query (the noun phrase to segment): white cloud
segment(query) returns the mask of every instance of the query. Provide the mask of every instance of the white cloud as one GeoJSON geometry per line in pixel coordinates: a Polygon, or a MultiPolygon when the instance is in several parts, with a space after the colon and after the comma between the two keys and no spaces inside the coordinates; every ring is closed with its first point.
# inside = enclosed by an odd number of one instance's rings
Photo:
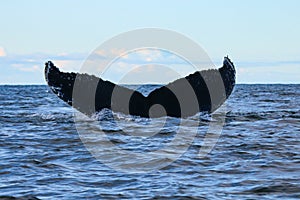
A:
{"type": "Polygon", "coordinates": [[[41,66],[37,65],[28,65],[30,66],[23,64],[11,64],[12,67],[21,71],[26,72],[41,72],[42,70],[41,66]]]}
{"type": "Polygon", "coordinates": [[[167,66],[162,65],[148,64],[150,65],[145,65],[139,66],[135,68],[126,74],[120,77],[120,79],[117,83],[126,84],[166,84],[175,80],[181,77],[180,74],[175,71],[167,66]]]}
{"type": "Polygon", "coordinates": [[[82,65],[82,61],[78,60],[53,60],[54,65],[56,66],[63,71],[79,71],[79,70],[82,65]]]}
{"type": "Polygon", "coordinates": [[[22,68],[21,70],[29,72],[33,72],[42,71],[41,67],[37,65],[33,65],[33,66],[25,68],[22,68]]]}
{"type": "Polygon", "coordinates": [[[152,61],[154,62],[161,61],[161,59],[165,59],[166,58],[162,56],[162,50],[158,49],[153,49],[149,48],[147,49],[140,49],[134,52],[135,53],[142,59],[148,62],[152,62],[152,61]]]}
{"type": "Polygon", "coordinates": [[[237,65],[236,67],[237,73],[237,82],[240,83],[299,83],[300,72],[298,64],[282,64],[278,63],[272,63],[268,65],[267,63],[261,66],[257,67],[256,65],[250,66],[247,65],[246,67],[242,65],[241,66],[237,65]]]}
{"type": "MultiPolygon", "coordinates": [[[[139,83],[152,82],[168,82],[174,80],[179,77],[174,76],[173,71],[177,72],[181,78],[195,71],[193,67],[175,55],[164,51],[152,49],[141,49],[130,52],[113,61],[113,63],[108,63],[109,59],[104,51],[99,51],[97,58],[85,60],[88,56],[82,53],[72,53],[50,54],[40,53],[20,55],[16,54],[11,54],[7,55],[4,48],[0,47],[0,65],[3,70],[2,74],[9,75],[10,68],[14,68],[16,74],[24,75],[28,79],[27,83],[38,82],[43,83],[43,73],[44,63],[50,59],[53,63],[63,71],[68,72],[76,72],[92,74],[104,78],[105,80],[118,81],[124,76],[126,81],[131,80],[139,83]],[[165,70],[163,67],[154,65],[164,65],[170,67],[171,70],[165,70]],[[39,77],[34,73],[40,73],[39,77]],[[82,68],[84,62],[86,67],[82,68]]],[[[300,60],[294,60],[288,61],[253,61],[249,62],[243,61],[238,61],[234,62],[237,72],[237,83],[299,83],[300,67],[300,60]]],[[[112,49],[109,55],[117,55],[122,54],[123,50],[112,49]]],[[[25,78],[19,80],[25,83],[25,78]]],[[[217,62],[218,67],[222,64],[217,62]]]]}
{"type": "Polygon", "coordinates": [[[128,54],[129,53],[125,50],[127,49],[122,48],[118,49],[119,48],[112,48],[110,49],[98,49],[92,53],[99,56],[100,56],[104,58],[111,58],[118,57],[127,58],[128,54]]]}
{"type": "Polygon", "coordinates": [[[0,47],[0,57],[5,57],[7,55],[3,47],[0,47]]]}

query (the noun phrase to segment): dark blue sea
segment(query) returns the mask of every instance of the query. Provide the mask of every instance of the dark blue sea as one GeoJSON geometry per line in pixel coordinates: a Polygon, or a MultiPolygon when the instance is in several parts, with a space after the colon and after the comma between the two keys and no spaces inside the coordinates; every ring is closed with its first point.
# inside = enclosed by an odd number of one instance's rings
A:
{"type": "MultiPolygon", "coordinates": [[[[0,193],[1,199],[12,199],[22,197],[30,199],[184,199],[300,199],[300,85],[237,85],[226,104],[225,119],[221,134],[217,138],[217,142],[206,156],[199,157],[199,153],[211,123],[218,121],[218,117],[205,114],[187,119],[190,122],[199,121],[196,128],[188,124],[180,124],[177,119],[170,119],[161,127],[164,118],[151,120],[118,114],[116,122],[105,112],[99,113],[91,119],[76,119],[77,112],[55,96],[47,86],[0,86],[0,193]],[[151,156],[145,163],[134,156],[123,157],[112,150],[99,139],[91,146],[82,140],[82,136],[78,132],[78,126],[96,122],[99,123],[111,144],[126,152],[132,152],[142,155],[148,155],[147,153],[164,147],[175,138],[180,126],[182,132],[188,136],[197,129],[196,135],[184,153],[170,163],[170,158],[154,160],[151,156]],[[105,153],[100,158],[94,157],[93,151],[105,153]],[[151,131],[158,134],[151,135],[151,140],[143,141],[151,131]],[[146,169],[147,172],[135,171],[137,169],[146,169]],[[152,170],[147,171],[149,166],[154,166],[152,170]]],[[[177,150],[182,150],[180,141],[173,144],[171,152],[175,155],[177,150]]],[[[145,93],[152,88],[143,88],[145,93]]],[[[99,136],[96,130],[94,137],[99,136]]]]}

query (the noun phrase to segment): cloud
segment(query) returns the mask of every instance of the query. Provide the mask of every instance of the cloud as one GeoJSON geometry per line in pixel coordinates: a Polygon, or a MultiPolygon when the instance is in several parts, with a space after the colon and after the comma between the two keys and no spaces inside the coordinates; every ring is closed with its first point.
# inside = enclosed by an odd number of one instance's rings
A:
{"type": "Polygon", "coordinates": [[[81,66],[81,62],[85,60],[87,54],[81,53],[72,53],[54,54],[42,53],[20,54],[16,54],[10,53],[4,57],[0,57],[0,63],[1,71],[0,80],[0,84],[45,84],[44,74],[43,72],[45,64],[48,60],[52,61],[63,71],[77,71],[81,66]]]}
{"type": "Polygon", "coordinates": [[[81,54],[77,53],[69,54],[52,54],[38,53],[35,53],[31,54],[10,54],[0,59],[0,66],[13,67],[11,68],[17,69],[23,71],[36,71],[38,70],[37,65],[41,69],[43,68],[45,63],[50,60],[51,61],[52,61],[63,70],[70,71],[75,71],[79,69],[82,63],[85,59],[87,54],[81,54]]]}
{"type": "Polygon", "coordinates": [[[139,66],[135,68],[128,73],[120,77],[120,79],[117,83],[126,84],[166,84],[177,79],[181,77],[181,75],[172,69],[167,66],[161,65],[150,64],[148,65],[139,66]]]}
{"type": "Polygon", "coordinates": [[[103,58],[111,59],[116,57],[120,57],[127,58],[128,53],[126,49],[122,48],[110,48],[106,49],[98,49],[93,52],[93,56],[97,58],[98,55],[99,57],[105,59],[103,58]]]}
{"type": "Polygon", "coordinates": [[[41,72],[42,70],[41,66],[37,65],[30,65],[30,66],[22,64],[12,64],[11,66],[14,68],[24,72],[41,72]]]}
{"type": "Polygon", "coordinates": [[[61,70],[67,72],[75,71],[79,71],[81,66],[82,66],[82,61],[78,60],[69,60],[65,59],[67,60],[52,60],[55,66],[56,66],[61,70]]]}
{"type": "Polygon", "coordinates": [[[7,55],[3,47],[0,47],[0,57],[5,57],[7,55]]]}
{"type": "Polygon", "coordinates": [[[21,68],[21,70],[29,72],[35,72],[42,71],[41,67],[37,65],[33,65],[33,66],[25,68],[21,68]]]}
{"type": "MultiPolygon", "coordinates": [[[[15,81],[26,83],[44,83],[43,69],[45,63],[49,60],[53,61],[55,65],[63,71],[67,72],[71,71],[92,74],[100,76],[106,80],[110,80],[116,82],[125,77],[124,81],[137,83],[154,82],[169,82],[179,77],[183,77],[197,70],[183,59],[174,54],[163,50],[153,49],[139,49],[131,51],[115,60],[112,63],[106,62],[111,60],[111,55],[120,55],[124,50],[111,49],[108,54],[104,51],[98,51],[92,59],[87,53],[72,53],[50,54],[45,53],[19,54],[14,54],[10,53],[7,55],[4,48],[0,47],[0,64],[2,72],[2,83],[16,83],[15,81]],[[21,78],[8,79],[4,77],[19,75],[21,78]],[[166,69],[162,65],[170,67],[171,71],[166,69]],[[172,72],[175,72],[181,76],[177,76],[172,72]],[[80,69],[84,64],[85,68],[80,69]]],[[[259,61],[233,60],[237,70],[237,83],[271,83],[275,82],[288,83],[299,83],[300,69],[299,71],[300,60],[287,60],[259,61]]],[[[218,60],[215,64],[220,67],[222,63],[218,60]]]]}
{"type": "Polygon", "coordinates": [[[237,73],[237,82],[240,83],[299,83],[299,79],[300,75],[299,65],[295,64],[279,64],[279,63],[275,65],[273,64],[267,65],[266,63],[265,66],[261,67],[256,67],[258,66],[251,67],[247,66],[247,67],[238,66],[236,67],[237,73]]]}
{"type": "Polygon", "coordinates": [[[145,61],[150,62],[158,62],[168,58],[169,57],[168,53],[165,52],[159,49],[149,48],[145,48],[147,49],[139,49],[134,52],[135,53],[136,53],[139,58],[145,61]]]}

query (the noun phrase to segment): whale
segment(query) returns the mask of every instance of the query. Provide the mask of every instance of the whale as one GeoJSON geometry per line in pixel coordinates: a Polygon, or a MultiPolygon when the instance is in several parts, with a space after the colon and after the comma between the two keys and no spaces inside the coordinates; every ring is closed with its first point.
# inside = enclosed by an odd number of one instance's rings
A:
{"type": "Polygon", "coordinates": [[[233,62],[226,56],[223,61],[223,65],[217,69],[212,69],[197,71],[184,77],[171,82],[152,91],[146,96],[138,91],[130,89],[126,87],[87,73],[64,72],[59,69],[53,62],[49,61],[45,63],[45,80],[50,88],[59,98],[85,115],[90,116],[104,109],[108,109],[114,112],[118,112],[130,115],[148,118],[153,117],[160,117],[167,116],[180,118],[192,116],[200,112],[204,112],[211,113],[217,110],[229,97],[233,90],[235,85],[236,73],[233,62]]]}

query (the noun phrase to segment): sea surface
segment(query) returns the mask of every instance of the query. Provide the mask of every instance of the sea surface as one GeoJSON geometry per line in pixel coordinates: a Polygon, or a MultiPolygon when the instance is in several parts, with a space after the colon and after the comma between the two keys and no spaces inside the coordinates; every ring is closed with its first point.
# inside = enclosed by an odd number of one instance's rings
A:
{"type": "MultiPolygon", "coordinates": [[[[131,116],[117,115],[117,125],[106,112],[96,114],[92,120],[86,119],[79,120],[74,118],[78,113],[55,96],[47,86],[0,86],[0,196],[9,198],[18,197],[28,197],[42,199],[210,199],[300,199],[300,85],[278,85],[237,85],[233,93],[226,103],[225,123],[214,147],[210,153],[203,157],[199,157],[199,151],[211,123],[220,120],[212,116],[205,114],[187,119],[191,122],[198,121],[197,127],[178,123],[178,119],[168,119],[162,128],[165,118],[161,118],[150,121],[146,119],[131,116]],[[81,140],[77,125],[88,124],[92,121],[98,121],[111,144],[126,152],[133,152],[144,155],[148,152],[163,148],[176,137],[178,128],[188,135],[196,129],[195,137],[185,152],[176,159],[165,166],[171,160],[148,160],[144,163],[133,156],[125,159],[108,148],[99,141],[92,146],[108,153],[105,158],[95,158],[86,144],[81,140]],[[152,171],[144,172],[134,171],[143,164],[147,168],[150,164],[154,166],[152,171]],[[148,135],[151,131],[157,134],[151,136],[149,141],[143,134],[148,135]]],[[[149,92],[154,86],[144,86],[141,90],[145,93],[149,92]]],[[[173,154],[177,151],[176,142],[171,150],[173,154]]]]}

